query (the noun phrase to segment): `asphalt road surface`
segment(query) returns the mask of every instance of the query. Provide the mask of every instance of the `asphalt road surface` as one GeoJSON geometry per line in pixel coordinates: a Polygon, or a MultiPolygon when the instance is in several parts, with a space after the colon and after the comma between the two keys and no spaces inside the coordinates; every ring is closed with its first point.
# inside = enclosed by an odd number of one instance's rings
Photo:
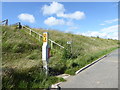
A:
{"type": "Polygon", "coordinates": [[[115,50],[106,57],[101,60],[88,68],[78,74],[74,76],[70,76],[67,80],[67,81],[60,84],[59,86],[62,88],[118,88],[118,50],[115,50]]]}

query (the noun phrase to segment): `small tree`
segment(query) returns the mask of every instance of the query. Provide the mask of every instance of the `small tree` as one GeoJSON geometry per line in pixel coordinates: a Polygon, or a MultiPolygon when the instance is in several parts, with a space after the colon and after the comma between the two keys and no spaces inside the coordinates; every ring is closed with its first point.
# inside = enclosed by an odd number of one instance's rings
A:
{"type": "Polygon", "coordinates": [[[99,36],[96,37],[99,38],[99,36]]]}

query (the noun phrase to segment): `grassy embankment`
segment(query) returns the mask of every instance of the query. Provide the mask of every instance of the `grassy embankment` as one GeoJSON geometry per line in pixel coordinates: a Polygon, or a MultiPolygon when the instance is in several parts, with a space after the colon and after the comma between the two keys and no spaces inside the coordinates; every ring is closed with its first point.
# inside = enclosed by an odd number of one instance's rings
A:
{"type": "Polygon", "coordinates": [[[118,40],[104,39],[92,37],[87,37],[79,35],[74,35],[69,33],[65,33],[53,30],[34,29],[34,31],[35,31],[42,34],[44,32],[49,32],[50,38],[51,39],[60,44],[64,46],[67,50],[61,48],[55,45],[54,44],[54,48],[51,51],[51,56],[49,65],[50,73],[47,77],[42,69],[42,63],[41,56],[42,42],[39,42],[28,34],[22,29],[22,30],[15,29],[14,27],[3,27],[2,30],[2,55],[3,79],[3,87],[9,87],[30,88],[46,88],[52,84],[61,81],[65,81],[61,78],[58,78],[54,76],[56,75],[64,73],[65,73],[73,75],[77,70],[90,63],[103,55],[104,55],[112,51],[118,47],[118,40]],[[68,45],[66,42],[69,41],[73,41],[72,45],[68,45]]]}

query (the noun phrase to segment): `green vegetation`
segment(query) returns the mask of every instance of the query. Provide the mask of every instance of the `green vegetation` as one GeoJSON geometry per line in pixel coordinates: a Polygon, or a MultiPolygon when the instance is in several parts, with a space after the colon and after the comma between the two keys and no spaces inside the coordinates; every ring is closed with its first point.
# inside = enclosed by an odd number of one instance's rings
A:
{"type": "Polygon", "coordinates": [[[6,26],[2,27],[2,58],[3,78],[3,88],[47,88],[52,84],[56,83],[57,82],[64,81],[64,79],[56,77],[54,76],[65,73],[73,75],[77,70],[92,62],[102,56],[114,50],[118,47],[119,42],[116,40],[109,39],[105,39],[94,37],[87,37],[80,35],[74,35],[69,33],[65,33],[53,30],[36,29],[32,29],[35,31],[41,34],[44,32],[49,32],[50,38],[51,39],[65,47],[65,49],[63,49],[54,44],[53,43],[53,48],[51,51],[51,57],[49,61],[49,74],[50,75],[46,76],[44,71],[42,68],[41,52],[42,50],[42,37],[40,43],[37,39],[33,38],[35,37],[40,38],[35,34],[33,32],[34,37],[33,37],[29,35],[29,31],[28,30],[24,28],[20,30],[18,29],[14,26],[6,26]],[[67,41],[72,41],[72,44],[67,44],[67,41]]]}

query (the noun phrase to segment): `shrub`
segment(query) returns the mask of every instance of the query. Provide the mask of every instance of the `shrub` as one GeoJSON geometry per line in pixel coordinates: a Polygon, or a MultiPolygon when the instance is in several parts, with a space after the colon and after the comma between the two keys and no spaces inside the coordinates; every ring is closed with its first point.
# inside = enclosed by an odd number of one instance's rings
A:
{"type": "Polygon", "coordinates": [[[63,52],[62,58],[65,59],[70,59],[72,55],[72,53],[68,50],[64,49],[63,52]]]}
{"type": "Polygon", "coordinates": [[[96,37],[99,38],[99,36],[96,37]]]}
{"type": "Polygon", "coordinates": [[[57,61],[56,63],[53,63],[55,64],[50,67],[50,71],[51,75],[56,75],[63,74],[67,68],[66,65],[66,60],[61,60],[57,61]]]}

